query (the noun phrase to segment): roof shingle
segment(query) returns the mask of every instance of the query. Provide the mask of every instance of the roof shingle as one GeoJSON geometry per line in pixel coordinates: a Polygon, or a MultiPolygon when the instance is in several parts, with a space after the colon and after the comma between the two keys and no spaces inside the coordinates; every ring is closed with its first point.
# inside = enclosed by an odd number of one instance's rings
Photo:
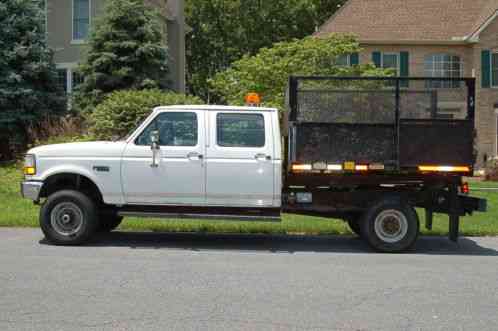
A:
{"type": "Polygon", "coordinates": [[[358,36],[359,40],[363,42],[370,41],[425,41],[429,42],[448,41],[459,41],[477,31],[498,9],[498,0],[349,0],[330,20],[325,23],[315,35],[322,36],[331,33],[352,33],[358,36]]]}

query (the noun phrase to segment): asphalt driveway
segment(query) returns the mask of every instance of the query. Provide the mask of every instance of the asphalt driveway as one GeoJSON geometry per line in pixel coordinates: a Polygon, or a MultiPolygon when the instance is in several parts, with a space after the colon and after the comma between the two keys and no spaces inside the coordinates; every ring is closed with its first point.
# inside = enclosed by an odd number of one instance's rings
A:
{"type": "Polygon", "coordinates": [[[115,233],[101,237],[93,245],[82,247],[56,247],[45,244],[38,229],[0,229],[0,330],[404,330],[498,330],[498,238],[463,238],[457,246],[444,238],[420,238],[416,254],[386,255],[372,253],[360,240],[352,237],[294,237],[134,233],[115,233]]]}

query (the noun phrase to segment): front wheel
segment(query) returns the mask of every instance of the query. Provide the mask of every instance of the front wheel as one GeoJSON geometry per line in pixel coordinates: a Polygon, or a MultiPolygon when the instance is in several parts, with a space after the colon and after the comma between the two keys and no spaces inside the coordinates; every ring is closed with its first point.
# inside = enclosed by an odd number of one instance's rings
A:
{"type": "Polygon", "coordinates": [[[401,200],[396,198],[385,198],[374,204],[364,215],[361,224],[361,230],[362,236],[375,251],[390,253],[396,253],[406,251],[414,245],[417,239],[419,232],[419,221],[418,216],[414,208],[401,200]]]}
{"type": "Polygon", "coordinates": [[[81,192],[70,190],[63,190],[52,194],[43,205],[40,211],[40,226],[47,240],[51,243],[57,245],[79,245],[87,242],[96,231],[99,224],[99,219],[97,209],[95,203],[88,197],[81,192]]]}

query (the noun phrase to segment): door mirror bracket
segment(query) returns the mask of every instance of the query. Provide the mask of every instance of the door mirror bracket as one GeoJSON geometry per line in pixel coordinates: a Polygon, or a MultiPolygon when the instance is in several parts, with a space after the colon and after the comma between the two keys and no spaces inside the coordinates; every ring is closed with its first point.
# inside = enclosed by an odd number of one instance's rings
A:
{"type": "Polygon", "coordinates": [[[152,158],[152,162],[151,167],[156,168],[159,166],[158,159],[158,155],[157,155],[160,149],[159,144],[159,131],[156,130],[151,132],[150,137],[151,142],[152,158]]]}

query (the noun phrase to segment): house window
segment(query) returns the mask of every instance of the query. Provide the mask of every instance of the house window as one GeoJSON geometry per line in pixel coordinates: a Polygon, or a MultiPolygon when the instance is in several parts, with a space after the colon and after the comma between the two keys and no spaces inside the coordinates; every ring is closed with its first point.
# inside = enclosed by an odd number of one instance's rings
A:
{"type": "Polygon", "coordinates": [[[491,70],[492,86],[494,87],[498,87],[498,53],[493,53],[491,56],[491,70]]]}
{"type": "Polygon", "coordinates": [[[335,65],[337,66],[344,67],[350,66],[350,55],[348,54],[344,54],[339,56],[338,56],[335,61],[335,65]]]}
{"type": "Polygon", "coordinates": [[[90,20],[90,0],[73,0],[73,41],[83,41],[87,39],[89,30],[90,20]]]}
{"type": "MultiPolygon", "coordinates": [[[[425,76],[429,77],[440,78],[461,78],[462,67],[461,60],[459,56],[452,55],[446,54],[433,54],[426,57],[424,62],[425,66],[425,76]]],[[[427,82],[427,88],[457,88],[461,86],[459,81],[443,81],[431,81],[427,82]]]]}
{"type": "Polygon", "coordinates": [[[397,77],[399,74],[399,54],[395,53],[383,53],[382,56],[382,60],[381,67],[384,69],[393,69],[397,77]]]}

